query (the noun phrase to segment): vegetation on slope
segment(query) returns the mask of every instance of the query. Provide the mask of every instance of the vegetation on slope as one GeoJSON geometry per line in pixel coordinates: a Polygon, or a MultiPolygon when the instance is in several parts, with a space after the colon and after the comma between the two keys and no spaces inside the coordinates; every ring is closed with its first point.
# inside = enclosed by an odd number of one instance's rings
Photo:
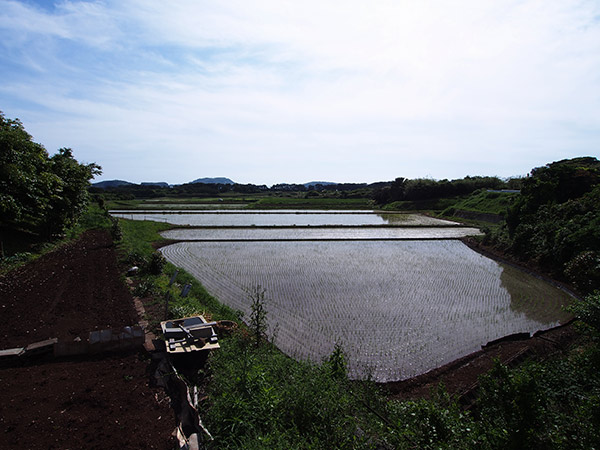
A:
{"type": "Polygon", "coordinates": [[[507,192],[500,192],[491,190],[481,189],[474,192],[469,196],[454,203],[452,207],[448,208],[442,212],[442,215],[449,216],[453,216],[456,211],[467,211],[477,213],[494,214],[504,218],[508,209],[519,196],[519,193],[507,192]]]}
{"type": "Polygon", "coordinates": [[[555,162],[539,168],[533,169],[529,177],[524,180],[521,194],[508,209],[505,226],[488,233],[484,242],[506,252],[523,261],[532,262],[555,277],[571,283],[582,293],[589,293],[600,288],[600,162],[595,158],[585,157],[555,162]]]}

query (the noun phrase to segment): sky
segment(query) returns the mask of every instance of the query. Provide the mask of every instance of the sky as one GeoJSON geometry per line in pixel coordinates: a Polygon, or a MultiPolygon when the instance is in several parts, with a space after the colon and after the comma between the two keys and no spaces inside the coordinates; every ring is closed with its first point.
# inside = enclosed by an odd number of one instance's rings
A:
{"type": "Polygon", "coordinates": [[[409,0],[300,0],[172,0],[32,1],[0,0],[0,109],[8,119],[19,118],[33,138],[52,154],[62,147],[72,148],[77,161],[101,165],[104,173],[94,181],[118,179],[134,182],[161,181],[177,184],[204,177],[228,177],[239,183],[267,184],[318,181],[370,183],[399,177],[449,179],[478,175],[506,177],[526,175],[532,169],[560,159],[600,155],[600,2],[567,0],[409,0]]]}

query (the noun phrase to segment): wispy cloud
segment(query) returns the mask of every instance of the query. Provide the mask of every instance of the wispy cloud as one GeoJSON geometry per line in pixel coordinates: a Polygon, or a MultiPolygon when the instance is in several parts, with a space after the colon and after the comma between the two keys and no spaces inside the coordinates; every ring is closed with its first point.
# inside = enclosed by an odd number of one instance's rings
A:
{"type": "Polygon", "coordinates": [[[241,182],[272,183],[283,181],[300,182],[315,178],[343,181],[372,181],[402,176],[460,177],[468,174],[515,175],[556,159],[597,152],[600,136],[600,5],[593,1],[406,2],[402,1],[227,1],[61,1],[45,8],[31,1],[0,0],[0,107],[9,117],[19,116],[36,139],[51,149],[71,145],[80,159],[99,162],[105,169],[105,178],[183,182],[202,176],[226,175],[241,182]]]}

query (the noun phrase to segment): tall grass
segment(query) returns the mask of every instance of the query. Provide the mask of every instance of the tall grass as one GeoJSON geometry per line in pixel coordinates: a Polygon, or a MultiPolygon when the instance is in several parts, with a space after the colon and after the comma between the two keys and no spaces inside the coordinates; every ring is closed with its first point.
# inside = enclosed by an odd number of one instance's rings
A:
{"type": "Polygon", "coordinates": [[[159,233],[173,227],[171,225],[157,222],[128,220],[120,219],[119,223],[121,227],[123,235],[122,241],[119,246],[120,250],[126,254],[134,252],[147,256],[151,255],[155,247],[166,241],[159,233]]]}

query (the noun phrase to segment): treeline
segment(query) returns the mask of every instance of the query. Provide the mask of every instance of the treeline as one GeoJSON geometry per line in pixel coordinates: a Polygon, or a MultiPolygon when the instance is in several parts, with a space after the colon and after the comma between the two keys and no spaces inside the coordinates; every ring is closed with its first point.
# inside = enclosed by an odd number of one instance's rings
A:
{"type": "Polygon", "coordinates": [[[505,181],[497,177],[479,176],[468,176],[460,179],[450,180],[438,180],[423,178],[414,179],[396,178],[393,182],[374,191],[373,197],[377,204],[386,204],[398,201],[417,201],[452,197],[466,195],[480,189],[492,189],[496,190],[509,189],[519,190],[521,186],[522,178],[512,178],[505,181]]]}
{"type": "Polygon", "coordinates": [[[360,183],[316,184],[307,186],[302,184],[277,184],[270,187],[264,185],[244,184],[196,183],[188,183],[169,187],[158,185],[138,184],[128,184],[110,187],[90,187],[90,193],[97,195],[102,195],[106,198],[126,200],[135,199],[148,199],[161,197],[184,198],[216,196],[232,194],[270,194],[293,193],[320,194],[324,196],[339,195],[350,198],[356,197],[365,198],[371,198],[374,190],[390,184],[389,182],[381,182],[372,184],[360,183]]]}
{"type": "Polygon", "coordinates": [[[0,111],[0,229],[5,233],[16,230],[34,234],[47,238],[60,234],[68,227],[74,224],[85,208],[88,200],[88,188],[90,180],[96,175],[101,173],[101,167],[95,164],[81,164],[73,156],[72,149],[62,148],[51,157],[41,144],[35,142],[18,119],[8,119],[0,111]]]}
{"type": "Polygon", "coordinates": [[[551,163],[545,166],[533,169],[528,177],[522,180],[521,194],[508,210],[505,226],[486,234],[485,242],[512,254],[522,260],[535,263],[555,277],[570,282],[582,293],[588,293],[600,288],[600,161],[592,157],[581,157],[551,163]]]}
{"type": "Polygon", "coordinates": [[[268,190],[267,186],[263,185],[243,184],[198,183],[189,183],[168,187],[157,185],[141,184],[143,185],[132,184],[103,188],[90,186],[89,192],[95,195],[101,195],[109,199],[120,199],[124,200],[135,199],[148,199],[162,197],[185,198],[208,196],[217,196],[230,193],[247,194],[255,194],[264,192],[268,190]]]}
{"type": "Polygon", "coordinates": [[[89,192],[114,199],[145,199],[163,197],[184,198],[188,197],[217,196],[231,194],[260,194],[303,193],[309,197],[314,196],[354,198],[366,198],[374,200],[379,206],[398,201],[417,201],[453,197],[467,195],[479,189],[520,189],[521,178],[503,180],[497,177],[468,176],[462,179],[452,180],[415,179],[397,178],[393,181],[369,183],[333,183],[308,185],[280,183],[272,186],[247,184],[189,183],[170,187],[145,184],[131,184],[109,187],[92,187],[89,192]]]}

